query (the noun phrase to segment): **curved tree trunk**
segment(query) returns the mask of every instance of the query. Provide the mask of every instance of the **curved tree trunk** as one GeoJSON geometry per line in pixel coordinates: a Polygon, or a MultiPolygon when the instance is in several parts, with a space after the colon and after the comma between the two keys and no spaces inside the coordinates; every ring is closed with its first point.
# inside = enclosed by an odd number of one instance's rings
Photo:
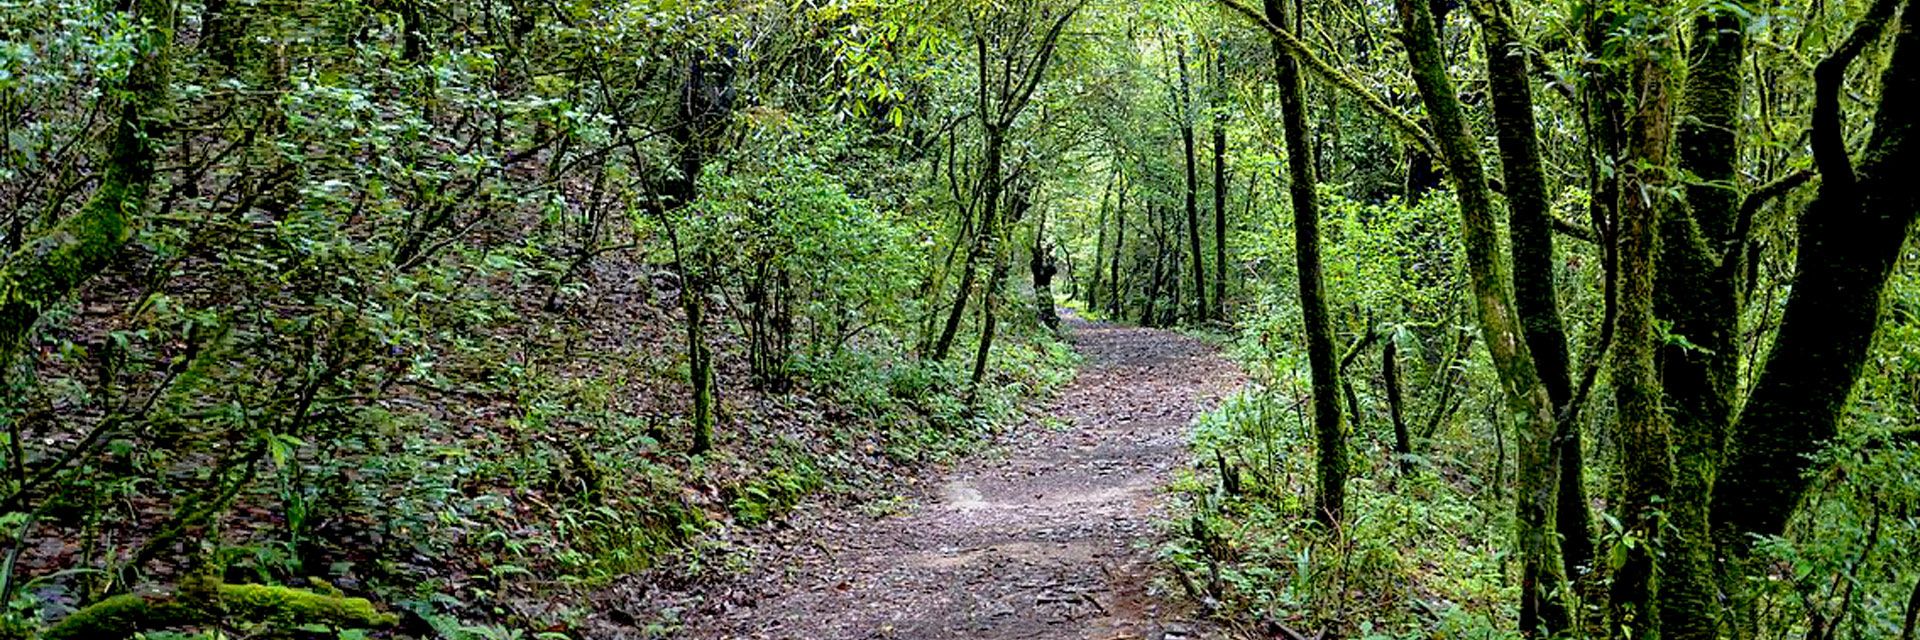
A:
{"type": "Polygon", "coordinates": [[[119,115],[97,189],[79,212],[23,244],[0,264],[0,372],[10,371],[13,357],[47,305],[57,302],[108,266],[132,237],[148,204],[148,196],[154,183],[157,146],[167,133],[167,104],[175,21],[171,4],[162,0],[138,0],[132,9],[135,19],[149,25],[135,40],[134,62],[116,91],[108,91],[101,100],[116,101],[119,115]]]}
{"type": "MultiPolygon", "coordinates": [[[[1818,94],[1815,115],[1816,158],[1822,175],[1821,191],[1800,218],[1796,278],[1765,366],[1733,431],[1734,446],[1713,495],[1713,523],[1737,549],[1751,535],[1778,535],[1807,489],[1808,454],[1816,453],[1834,435],[1877,330],[1883,292],[1920,208],[1920,191],[1911,187],[1912,166],[1920,166],[1920,14],[1909,0],[1903,0],[1904,10],[1881,83],[1881,101],[1873,117],[1874,127],[1856,174],[1849,164],[1839,131],[1839,87],[1848,59],[1829,58],[1815,71],[1818,94]]],[[[1873,27],[1876,16],[1870,15],[1862,26],[1873,27]]]]}
{"type": "MultiPolygon", "coordinates": [[[[1530,351],[1557,415],[1567,413],[1573,398],[1567,342],[1556,289],[1553,230],[1547,184],[1537,135],[1527,50],[1511,21],[1512,11],[1507,0],[1486,0],[1471,4],[1475,16],[1485,29],[1483,39],[1498,148],[1501,157],[1509,217],[1511,262],[1513,267],[1515,301],[1530,351]]],[[[1592,559],[1591,520],[1585,488],[1581,435],[1577,428],[1569,424],[1556,444],[1560,456],[1556,527],[1562,538],[1563,564],[1570,575],[1592,559]]]]}
{"type": "Polygon", "coordinates": [[[1520,629],[1529,635],[1544,635],[1563,628],[1569,618],[1564,601],[1554,597],[1564,579],[1553,521],[1557,506],[1556,410],[1523,335],[1523,325],[1508,287],[1511,281],[1499,251],[1499,235],[1492,195],[1477,145],[1447,71],[1431,4],[1420,0],[1396,0],[1408,56],[1440,150],[1459,197],[1464,245],[1472,294],[1482,332],[1516,426],[1516,546],[1521,564],[1520,629]]]}

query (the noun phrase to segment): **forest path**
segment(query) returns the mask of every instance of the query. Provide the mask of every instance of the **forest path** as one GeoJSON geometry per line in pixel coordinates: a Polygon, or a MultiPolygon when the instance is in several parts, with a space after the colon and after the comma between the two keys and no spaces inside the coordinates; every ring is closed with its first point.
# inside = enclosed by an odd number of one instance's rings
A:
{"type": "Polygon", "coordinates": [[[1058,420],[1030,422],[1008,435],[999,455],[980,456],[930,476],[914,505],[900,515],[875,519],[853,511],[817,520],[813,548],[797,559],[780,585],[754,603],[714,620],[689,620],[685,630],[692,637],[812,640],[886,638],[1173,640],[1220,637],[1208,624],[1151,589],[1163,487],[1186,460],[1190,420],[1242,384],[1243,374],[1208,345],[1172,332],[1069,320],[1068,335],[1085,360],[1076,379],[1049,404],[1046,415],[1058,420]]]}

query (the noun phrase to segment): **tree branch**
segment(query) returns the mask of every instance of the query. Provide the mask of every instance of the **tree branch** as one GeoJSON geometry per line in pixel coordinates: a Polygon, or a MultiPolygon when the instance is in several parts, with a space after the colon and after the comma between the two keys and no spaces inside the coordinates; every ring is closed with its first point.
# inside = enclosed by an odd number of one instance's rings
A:
{"type": "Polygon", "coordinates": [[[1368,108],[1385,118],[1404,136],[1434,157],[1443,156],[1429,133],[1411,118],[1390,106],[1350,77],[1331,66],[1307,45],[1290,32],[1270,22],[1260,13],[1233,0],[1215,0],[1220,4],[1245,17],[1269,33],[1281,46],[1285,47],[1316,73],[1359,98],[1368,108]]]}
{"type": "Polygon", "coordinates": [[[1869,43],[1881,33],[1901,0],[1875,0],[1842,44],[1818,63],[1814,71],[1815,89],[1815,102],[1812,119],[1812,150],[1816,165],[1823,176],[1824,188],[1843,193],[1850,191],[1856,181],[1852,164],[1845,146],[1840,97],[1847,69],[1869,43]]]}

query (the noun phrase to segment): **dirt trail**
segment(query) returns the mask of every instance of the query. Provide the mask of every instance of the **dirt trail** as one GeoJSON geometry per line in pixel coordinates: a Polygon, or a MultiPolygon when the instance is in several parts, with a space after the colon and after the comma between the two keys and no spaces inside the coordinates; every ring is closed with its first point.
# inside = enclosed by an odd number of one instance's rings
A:
{"type": "Polygon", "coordinates": [[[784,584],[752,605],[729,612],[719,620],[691,620],[686,631],[692,637],[814,640],[884,638],[1000,638],[1178,640],[1216,637],[1215,632],[1151,588],[1161,488],[1186,461],[1185,436],[1190,420],[1240,384],[1242,374],[1205,344],[1171,332],[1075,322],[1069,326],[1072,342],[1085,359],[1080,375],[1054,401],[1047,412],[1065,425],[1026,424],[1007,439],[1004,455],[973,460],[931,477],[918,501],[902,515],[876,519],[852,513],[820,520],[816,553],[796,561],[784,584]]]}

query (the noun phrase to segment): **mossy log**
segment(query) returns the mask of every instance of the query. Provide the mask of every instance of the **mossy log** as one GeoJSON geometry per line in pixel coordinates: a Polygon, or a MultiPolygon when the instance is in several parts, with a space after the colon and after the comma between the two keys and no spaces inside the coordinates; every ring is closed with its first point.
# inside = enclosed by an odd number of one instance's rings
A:
{"type": "Polygon", "coordinates": [[[184,584],[172,594],[150,595],[129,594],[109,598],[78,611],[44,633],[41,640],[100,640],[132,637],[141,630],[240,622],[286,628],[307,625],[323,625],[340,628],[379,628],[398,624],[397,615],[381,612],[370,600],[280,586],[223,584],[204,579],[200,582],[184,584]]]}

